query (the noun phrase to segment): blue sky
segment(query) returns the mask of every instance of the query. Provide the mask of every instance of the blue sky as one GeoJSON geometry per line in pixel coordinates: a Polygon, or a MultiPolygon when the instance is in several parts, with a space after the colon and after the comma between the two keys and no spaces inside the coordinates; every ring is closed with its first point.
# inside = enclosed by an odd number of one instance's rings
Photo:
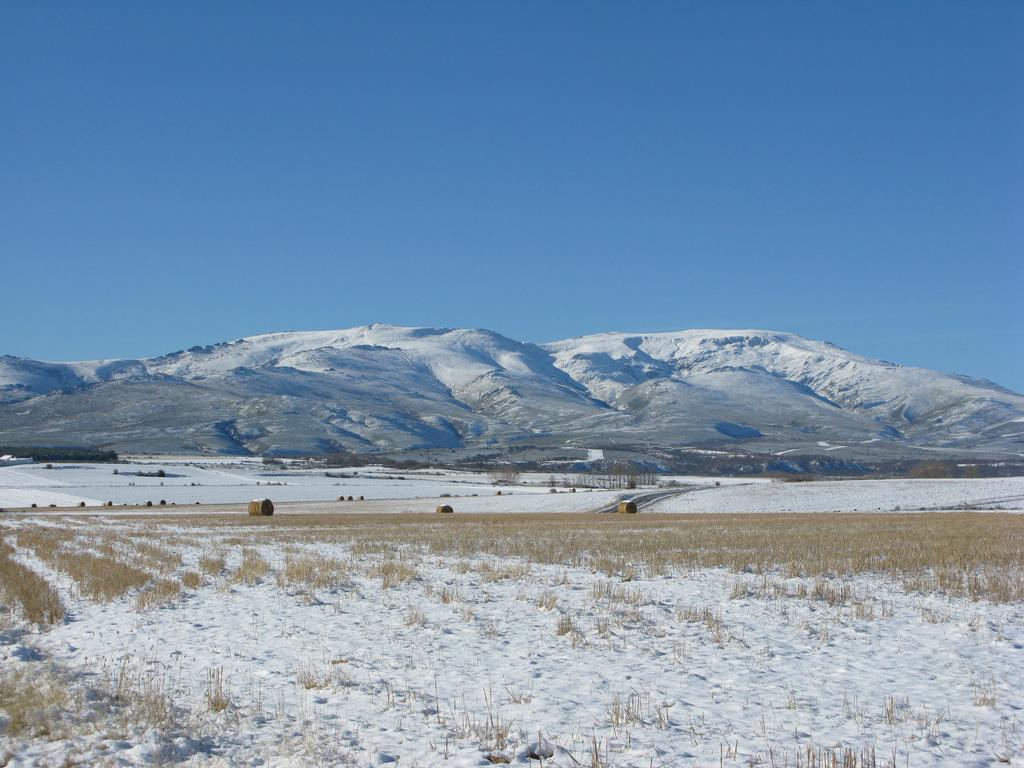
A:
{"type": "Polygon", "coordinates": [[[1024,192],[1024,4],[1018,2],[908,3],[578,2],[80,3],[14,2],[0,7],[0,296],[5,312],[0,352],[46,359],[145,356],[266,331],[345,327],[369,323],[488,327],[522,340],[541,341],[599,331],[715,327],[784,329],[899,362],[979,375],[1024,391],[1024,226],[1021,215],[1024,192]]]}

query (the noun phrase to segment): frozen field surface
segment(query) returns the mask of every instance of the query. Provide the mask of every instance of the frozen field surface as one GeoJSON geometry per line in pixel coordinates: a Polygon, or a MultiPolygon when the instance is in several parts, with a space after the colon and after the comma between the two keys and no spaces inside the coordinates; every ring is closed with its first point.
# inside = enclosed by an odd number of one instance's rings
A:
{"type": "MultiPolygon", "coordinates": [[[[270,497],[275,503],[334,502],[340,496],[364,497],[365,502],[345,511],[430,512],[443,496],[461,512],[590,512],[632,492],[580,489],[571,495],[566,487],[580,476],[525,472],[515,486],[495,486],[488,474],[445,470],[400,470],[371,467],[332,469],[301,469],[267,466],[255,461],[227,463],[210,459],[137,460],[126,464],[65,464],[0,467],[0,508],[43,507],[99,506],[110,500],[116,505],[160,504],[241,504],[255,497],[270,497]],[[552,479],[559,487],[559,494],[549,493],[552,479]],[[164,477],[152,476],[162,469],[164,477]]],[[[658,483],[686,486],[690,492],[669,496],[649,508],[659,512],[766,512],[889,511],[970,508],[1024,510],[1024,478],[930,480],[866,480],[778,482],[754,478],[723,478],[664,476],[658,483]]],[[[333,507],[320,505],[316,511],[330,511],[333,507]]],[[[635,494],[653,490],[641,487],[635,494]]]]}
{"type": "Polygon", "coordinates": [[[912,479],[791,482],[707,488],[665,499],[652,506],[651,511],[664,512],[857,512],[950,509],[962,508],[1024,510],[1024,477],[984,479],[912,479]]]}
{"type": "Polygon", "coordinates": [[[0,765],[372,766],[478,766],[504,762],[552,766],[832,766],[1024,766],[1024,578],[1020,562],[1024,517],[1013,514],[946,513],[919,515],[485,516],[396,515],[282,516],[260,520],[223,516],[143,517],[45,514],[0,516],[0,534],[10,551],[0,565],[9,585],[0,617],[0,765]],[[49,628],[30,624],[11,584],[20,566],[53,584],[65,615],[49,628]],[[127,566],[143,577],[127,587],[113,575],[127,566]]]}
{"type": "MultiPolygon", "coordinates": [[[[270,496],[275,502],[328,501],[342,495],[377,500],[438,499],[443,493],[455,497],[494,496],[500,488],[504,495],[546,494],[551,490],[546,484],[551,475],[525,476],[522,483],[512,488],[495,486],[487,474],[441,470],[391,470],[378,467],[368,467],[313,470],[269,467],[258,462],[219,464],[208,461],[155,461],[120,464],[54,464],[49,468],[43,464],[0,467],[0,507],[49,506],[76,506],[83,501],[89,506],[98,506],[109,500],[116,504],[140,505],[148,501],[181,504],[239,504],[257,496],[270,496]],[[152,476],[162,469],[165,477],[152,476]]],[[[571,510],[588,509],[587,502],[578,502],[575,507],[567,500],[571,510]]],[[[541,499],[538,512],[551,504],[541,499]]],[[[560,475],[555,478],[564,483],[566,478],[560,475]]],[[[712,483],[705,478],[696,482],[712,483]]]]}

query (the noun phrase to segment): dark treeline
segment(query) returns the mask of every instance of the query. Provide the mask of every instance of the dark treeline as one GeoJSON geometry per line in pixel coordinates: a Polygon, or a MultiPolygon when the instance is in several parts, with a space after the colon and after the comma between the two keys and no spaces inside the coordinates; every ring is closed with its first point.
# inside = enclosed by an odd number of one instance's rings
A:
{"type": "Polygon", "coordinates": [[[738,455],[695,454],[683,451],[672,451],[668,457],[659,457],[675,472],[681,474],[736,476],[771,476],[786,479],[808,479],[819,477],[975,478],[1016,476],[1024,473],[1024,461],[946,459],[939,460],[933,459],[844,459],[839,457],[815,455],[788,455],[781,457],[754,454],[738,455]]]}
{"type": "Polygon", "coordinates": [[[18,457],[29,457],[37,462],[72,461],[95,462],[117,462],[119,457],[117,453],[113,451],[94,448],[82,447],[52,446],[48,447],[32,446],[0,446],[0,456],[9,454],[18,457]]]}
{"type": "MultiPolygon", "coordinates": [[[[452,462],[437,462],[432,466],[488,471],[510,466],[518,472],[550,472],[569,473],[575,476],[576,484],[583,487],[629,488],[654,483],[655,474],[671,474],[732,477],[741,476],[766,476],[789,480],[809,480],[828,477],[867,478],[976,478],[1018,476],[1024,473],[1024,461],[932,460],[910,459],[896,460],[844,459],[832,456],[802,455],[781,457],[759,454],[732,455],[675,451],[670,449],[640,460],[599,461],[595,462],[566,461],[516,461],[512,463],[482,460],[478,458],[452,462]]],[[[410,461],[406,466],[427,466],[410,461]]],[[[397,462],[385,461],[387,465],[394,466],[397,462]]]]}
{"type": "Polygon", "coordinates": [[[657,483],[656,475],[673,474],[708,476],[766,476],[789,480],[810,480],[828,477],[976,478],[1024,475],[1024,461],[952,459],[845,459],[835,456],[807,454],[803,455],[732,454],[712,451],[700,452],[675,449],[659,449],[647,455],[632,450],[634,459],[582,461],[577,457],[553,456],[544,460],[512,459],[506,454],[500,457],[479,455],[423,460],[402,459],[400,454],[365,454],[343,451],[307,458],[328,468],[379,465],[398,470],[441,468],[487,472],[495,476],[498,484],[507,484],[500,474],[511,472],[517,476],[523,472],[572,474],[578,487],[613,488],[630,488],[657,483]]]}

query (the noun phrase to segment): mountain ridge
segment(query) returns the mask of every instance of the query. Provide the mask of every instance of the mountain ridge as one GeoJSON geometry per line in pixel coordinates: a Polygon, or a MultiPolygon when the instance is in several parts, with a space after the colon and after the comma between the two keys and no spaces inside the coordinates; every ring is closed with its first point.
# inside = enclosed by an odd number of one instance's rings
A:
{"type": "Polygon", "coordinates": [[[697,329],[651,333],[609,332],[535,344],[483,329],[422,328],[376,324],[348,329],[267,333],[142,359],[111,359],[63,363],[0,355],[0,444],[87,444],[130,451],[236,453],[321,453],[336,450],[376,451],[521,445],[628,445],[731,447],[773,454],[795,450],[864,452],[922,450],[1020,455],[1024,448],[1024,397],[990,381],[872,359],[831,344],[784,332],[755,329],[697,329]]]}

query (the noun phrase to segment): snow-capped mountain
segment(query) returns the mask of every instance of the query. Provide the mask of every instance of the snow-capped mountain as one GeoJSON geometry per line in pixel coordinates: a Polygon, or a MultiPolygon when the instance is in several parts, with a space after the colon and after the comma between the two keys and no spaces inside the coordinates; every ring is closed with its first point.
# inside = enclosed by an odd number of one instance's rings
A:
{"type": "Polygon", "coordinates": [[[346,330],[266,334],[148,359],[55,363],[0,356],[0,444],[99,445],[125,451],[306,452],[396,450],[415,448],[523,445],[575,445],[736,446],[772,452],[928,447],[1015,454],[1024,450],[1024,397],[990,383],[868,359],[827,343],[776,332],[703,330],[648,334],[603,333],[540,345],[522,343],[487,330],[410,328],[376,325],[346,330]]]}
{"type": "Polygon", "coordinates": [[[882,439],[905,439],[919,445],[974,446],[1004,437],[985,433],[990,429],[1010,425],[1006,432],[1024,432],[1012,426],[1024,403],[1024,398],[992,383],[858,356],[827,342],[810,340],[791,334],[761,331],[693,330],[680,332],[645,334],[612,333],[575,338],[546,345],[559,367],[607,403],[630,411],[639,395],[652,387],[647,382],[661,382],[650,400],[675,397],[672,413],[684,413],[695,408],[715,407],[704,399],[713,392],[717,400],[758,412],[774,429],[823,427],[834,421],[843,441],[862,436],[863,429],[882,439]],[[664,391],[664,382],[692,384],[696,391],[685,389],[664,391]]]}

